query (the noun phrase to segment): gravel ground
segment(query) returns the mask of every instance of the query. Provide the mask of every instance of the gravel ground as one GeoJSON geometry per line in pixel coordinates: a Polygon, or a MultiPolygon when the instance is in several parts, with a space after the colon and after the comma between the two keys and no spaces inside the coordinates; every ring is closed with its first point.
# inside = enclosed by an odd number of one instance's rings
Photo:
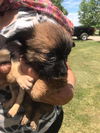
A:
{"type": "Polygon", "coordinates": [[[88,40],[89,39],[96,41],[100,41],[100,36],[89,36],[88,40]]]}
{"type": "MultiPolygon", "coordinates": [[[[90,36],[89,35],[88,40],[100,41],[100,36],[90,36]]],[[[77,37],[73,36],[73,39],[77,40],[77,37]]]]}

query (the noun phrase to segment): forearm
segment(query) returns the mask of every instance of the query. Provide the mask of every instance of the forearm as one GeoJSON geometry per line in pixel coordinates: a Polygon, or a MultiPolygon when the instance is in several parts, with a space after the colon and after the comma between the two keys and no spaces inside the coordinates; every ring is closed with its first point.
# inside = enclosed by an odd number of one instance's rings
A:
{"type": "Polygon", "coordinates": [[[48,86],[50,85],[48,85],[42,80],[37,80],[37,81],[33,87],[31,91],[30,89],[28,92],[31,97],[32,97],[33,101],[36,101],[50,104],[55,105],[63,105],[69,102],[73,97],[73,86],[68,84],[65,85],[67,86],[57,89],[55,89],[51,90],[53,89],[48,86]]]}
{"type": "Polygon", "coordinates": [[[46,103],[54,105],[64,105],[68,103],[73,97],[73,87],[68,85],[66,85],[66,86],[55,92],[50,95],[45,95],[45,96],[40,98],[40,102],[46,103]]]}
{"type": "Polygon", "coordinates": [[[68,103],[73,97],[73,91],[75,83],[75,77],[71,69],[69,68],[68,67],[68,72],[67,83],[64,87],[57,89],[53,89],[53,91],[51,87],[50,89],[50,87],[45,81],[41,80],[38,79],[34,85],[31,91],[30,90],[30,94],[34,101],[35,100],[41,102],[42,102],[54,105],[63,105],[68,103]]]}
{"type": "MultiPolygon", "coordinates": [[[[63,87],[58,89],[52,90],[52,89],[47,83],[42,80],[39,79],[38,78],[33,70],[26,65],[23,66],[25,66],[23,72],[26,74],[31,75],[29,76],[34,77],[35,74],[35,78],[39,80],[36,81],[36,82],[31,91],[30,89],[28,93],[29,93],[29,94],[33,99],[34,100],[36,99],[37,101],[46,103],[54,105],[63,105],[68,103],[73,97],[73,90],[75,83],[75,77],[72,71],[69,67],[68,65],[68,71],[67,84],[63,87]],[[37,94],[38,92],[38,96],[37,94]]],[[[4,66],[6,67],[2,66],[0,68],[0,72],[4,73],[5,72],[7,73],[9,70],[11,66],[10,65],[4,66]]]]}
{"type": "MultiPolygon", "coordinates": [[[[45,102],[49,104],[58,105],[62,105],[66,104],[73,98],[74,92],[75,81],[76,81],[75,77],[71,69],[68,69],[68,73],[67,82],[66,86],[63,87],[57,90],[52,92],[51,95],[46,95],[43,97],[40,98],[41,102],[45,102]]],[[[51,90],[51,88],[47,88],[50,90],[51,90]]]]}
{"type": "Polygon", "coordinates": [[[68,69],[68,75],[67,80],[68,84],[72,85],[73,87],[72,86],[73,90],[76,82],[76,79],[74,74],[72,70],[68,64],[67,63],[68,69]]]}
{"type": "Polygon", "coordinates": [[[52,95],[46,96],[41,99],[41,101],[46,102],[52,104],[58,105],[62,105],[66,104],[73,98],[74,92],[74,88],[76,80],[75,76],[73,72],[67,63],[68,69],[68,73],[67,82],[66,86],[61,88],[57,91],[52,93],[52,95]]]}

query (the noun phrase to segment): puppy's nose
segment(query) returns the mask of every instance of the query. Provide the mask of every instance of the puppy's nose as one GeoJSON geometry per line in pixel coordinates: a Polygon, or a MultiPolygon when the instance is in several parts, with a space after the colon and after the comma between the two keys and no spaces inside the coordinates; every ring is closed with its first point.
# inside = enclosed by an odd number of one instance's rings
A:
{"type": "Polygon", "coordinates": [[[62,77],[67,75],[67,69],[66,65],[64,61],[60,61],[58,65],[58,70],[59,76],[61,76],[62,77]]]}
{"type": "Polygon", "coordinates": [[[59,76],[63,77],[67,75],[67,71],[65,67],[62,67],[59,72],[59,76]]]}

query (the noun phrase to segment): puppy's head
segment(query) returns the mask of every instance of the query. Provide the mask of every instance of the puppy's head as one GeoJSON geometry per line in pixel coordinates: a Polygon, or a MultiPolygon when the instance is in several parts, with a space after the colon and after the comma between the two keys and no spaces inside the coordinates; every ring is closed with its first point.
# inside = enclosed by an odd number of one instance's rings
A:
{"type": "Polygon", "coordinates": [[[46,22],[44,23],[42,23],[35,26],[34,35],[34,37],[33,38],[28,40],[27,42],[28,48],[26,55],[27,60],[28,60],[33,67],[40,76],[41,78],[50,79],[57,79],[62,78],[67,76],[67,68],[66,63],[67,59],[72,47],[73,43],[71,39],[71,37],[69,33],[61,26],[57,24],[46,22]]]}
{"type": "Polygon", "coordinates": [[[56,24],[48,22],[44,22],[44,23],[37,24],[35,27],[31,28],[24,29],[19,31],[15,33],[15,35],[7,39],[11,41],[17,40],[22,43],[22,49],[26,48],[25,49],[23,55],[24,53],[24,58],[26,59],[26,63],[30,64],[35,70],[42,79],[60,79],[67,76],[67,69],[66,62],[69,54],[73,45],[73,43],[70,35],[63,27],[58,24],[56,24]]]}

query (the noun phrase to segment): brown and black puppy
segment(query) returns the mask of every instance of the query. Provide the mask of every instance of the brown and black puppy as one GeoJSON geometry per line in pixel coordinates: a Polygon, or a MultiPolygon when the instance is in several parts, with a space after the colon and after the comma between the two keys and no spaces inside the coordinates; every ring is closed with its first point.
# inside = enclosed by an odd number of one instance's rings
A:
{"type": "MultiPolygon", "coordinates": [[[[19,41],[19,50],[17,53],[17,50],[15,47],[16,51],[14,53],[13,51],[13,55],[18,61],[18,53],[19,51],[20,55],[22,55],[26,62],[28,64],[33,67],[36,72],[38,73],[39,77],[39,78],[49,80],[53,79],[57,79],[62,78],[66,76],[67,70],[66,62],[69,54],[73,45],[70,34],[61,26],[58,24],[56,24],[48,22],[44,22],[44,23],[37,24],[35,27],[27,29],[27,28],[16,32],[15,35],[7,39],[7,45],[10,52],[12,53],[13,49],[12,52],[11,50],[13,46],[15,46],[16,45],[12,42],[18,41],[19,41]],[[12,43],[12,46],[11,44],[12,43]]],[[[13,61],[15,59],[12,57],[13,61]]]]}
{"type": "MultiPolygon", "coordinates": [[[[11,41],[17,40],[21,42],[22,43],[22,47],[25,46],[26,46],[26,51],[22,54],[26,61],[26,63],[30,65],[36,71],[39,76],[39,78],[45,81],[52,90],[53,91],[62,87],[67,83],[66,78],[67,80],[67,68],[66,64],[68,56],[71,50],[73,43],[70,35],[62,26],[55,24],[46,22],[37,25],[34,27],[34,31],[33,29],[24,29],[23,31],[19,31],[14,36],[9,39],[11,41]],[[24,40],[26,31],[30,31],[27,34],[29,38],[26,39],[26,41],[24,40]]],[[[32,112],[34,112],[33,122],[31,122],[35,124],[31,124],[32,128],[36,128],[40,115],[39,115],[41,111],[46,109],[46,106],[42,108],[38,106],[38,108],[35,106],[35,110],[30,107],[34,107],[34,106],[29,107],[31,111],[32,112]],[[37,115],[35,115],[36,112],[34,111],[37,110],[38,115],[38,117],[34,117],[37,116],[37,115]],[[38,119],[38,120],[35,119],[39,118],[38,119]]],[[[41,89],[37,90],[34,86],[31,91],[32,99],[38,101],[39,98],[46,93],[50,93],[48,92],[44,92],[47,90],[41,89]]],[[[22,124],[26,122],[24,121],[27,121],[27,119],[25,116],[23,120],[22,119],[22,124]]],[[[49,105],[47,108],[48,108],[49,111],[49,105]]],[[[24,107],[27,108],[26,110],[28,109],[28,107],[24,107]]],[[[27,112],[31,112],[29,111],[25,111],[27,112]]],[[[50,108],[51,110],[51,105],[50,108]]]]}
{"type": "MultiPolygon", "coordinates": [[[[6,44],[7,48],[11,55],[11,59],[13,63],[12,62],[13,67],[12,71],[13,77],[14,76],[20,77],[20,75],[23,75],[21,71],[18,70],[20,70],[19,65],[20,67],[20,63],[19,61],[20,57],[24,58],[27,64],[33,68],[39,76],[39,79],[44,80],[54,92],[57,88],[58,90],[66,84],[67,84],[67,68],[66,63],[67,59],[72,47],[73,43],[70,35],[63,27],[58,24],[56,24],[48,22],[44,22],[44,23],[39,24],[32,28],[26,29],[24,29],[15,33],[15,35],[7,39],[6,44]],[[15,74],[13,74],[14,73],[15,71],[15,74]]],[[[34,100],[38,101],[39,98],[46,93],[49,95],[49,92],[48,92],[42,88],[41,88],[38,90],[34,88],[34,85],[31,91],[31,93],[32,100],[34,100]]],[[[38,120],[35,120],[35,114],[32,120],[37,121],[39,120],[40,115],[38,116],[38,120]]],[[[32,124],[33,127],[31,128],[36,128],[37,122],[36,122],[34,127],[32,124]]],[[[41,109],[42,112],[42,106],[40,110],[39,108],[39,112],[41,109]]],[[[38,109],[34,109],[38,112],[38,109]]],[[[51,106],[50,105],[50,110],[51,110],[51,106]]],[[[26,122],[23,119],[24,123],[26,122]]],[[[32,112],[36,113],[35,111],[32,112]]],[[[31,81],[29,80],[28,80],[29,82],[31,81]]],[[[38,113],[40,114],[41,114],[40,112],[38,113]]],[[[48,108],[49,110],[49,107],[47,107],[48,108]]]]}
{"type": "Polygon", "coordinates": [[[50,23],[43,23],[45,24],[41,24],[37,25],[36,29],[34,33],[34,38],[27,41],[28,46],[32,48],[28,50],[27,51],[26,56],[28,61],[29,61],[36,71],[39,74],[40,78],[44,79],[48,80],[47,79],[51,80],[52,79],[58,79],[62,77],[66,76],[67,71],[66,64],[67,59],[69,52],[70,54],[71,48],[72,47],[70,35],[59,25],[54,24],[50,23]],[[33,45],[30,44],[32,43],[33,45]]]}

